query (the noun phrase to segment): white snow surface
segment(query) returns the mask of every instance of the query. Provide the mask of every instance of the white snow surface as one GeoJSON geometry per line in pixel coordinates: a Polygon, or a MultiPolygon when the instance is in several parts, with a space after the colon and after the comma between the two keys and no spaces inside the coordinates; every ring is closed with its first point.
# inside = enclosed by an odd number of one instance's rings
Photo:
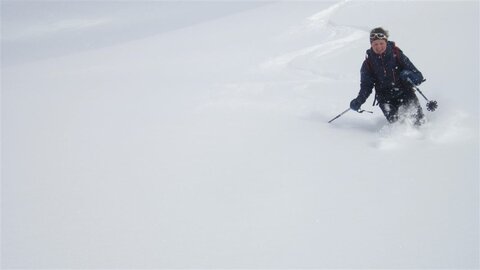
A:
{"type": "MultiPolygon", "coordinates": [[[[213,268],[386,268],[424,269],[428,268],[479,269],[479,1],[422,1],[380,2],[356,1],[206,2],[104,1],[66,2],[2,1],[1,130],[1,265],[2,269],[213,268]],[[390,36],[428,79],[420,88],[428,98],[439,101],[436,112],[425,112],[429,122],[417,129],[405,124],[388,125],[379,108],[371,106],[372,97],[362,106],[374,114],[349,112],[328,125],[327,121],[346,109],[359,90],[360,67],[369,46],[368,31],[381,25],[390,31],[390,36]]],[[[426,101],[418,96],[425,110],[426,101]]]]}

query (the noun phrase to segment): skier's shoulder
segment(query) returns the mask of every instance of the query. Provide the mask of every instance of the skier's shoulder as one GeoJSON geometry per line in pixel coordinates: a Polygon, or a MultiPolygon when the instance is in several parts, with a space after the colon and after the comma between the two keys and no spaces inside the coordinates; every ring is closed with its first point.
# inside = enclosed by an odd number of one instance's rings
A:
{"type": "Polygon", "coordinates": [[[370,48],[365,51],[365,58],[363,63],[369,67],[370,69],[372,64],[372,62],[371,64],[373,57],[374,59],[374,53],[372,49],[373,48],[370,48]]]}
{"type": "Polygon", "coordinates": [[[403,54],[403,52],[395,41],[388,41],[387,46],[390,48],[394,55],[399,55],[403,54]]]}
{"type": "Polygon", "coordinates": [[[373,52],[372,48],[370,48],[366,50],[365,53],[365,57],[367,60],[370,56],[370,58],[373,57],[373,52]]]}

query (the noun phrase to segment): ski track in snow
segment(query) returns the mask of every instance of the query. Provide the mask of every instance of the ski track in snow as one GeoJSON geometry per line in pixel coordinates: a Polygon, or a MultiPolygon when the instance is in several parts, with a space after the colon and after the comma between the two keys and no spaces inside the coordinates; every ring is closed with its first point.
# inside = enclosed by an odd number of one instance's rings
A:
{"type": "MultiPolygon", "coordinates": [[[[310,58],[319,58],[326,55],[330,54],[338,50],[348,46],[352,43],[365,37],[365,33],[362,31],[353,30],[349,31],[345,31],[337,26],[338,30],[328,30],[334,32],[335,39],[313,46],[301,49],[279,56],[264,63],[260,64],[260,68],[265,69],[273,69],[292,68],[290,64],[301,57],[310,58]],[[341,32],[350,32],[346,36],[342,36],[341,32]]],[[[300,69],[298,66],[295,68],[300,69]]]]}
{"type": "Polygon", "coordinates": [[[348,0],[344,0],[333,5],[328,8],[321,11],[316,14],[309,17],[308,19],[311,23],[310,22],[310,26],[316,27],[320,26],[324,26],[330,23],[330,18],[337,12],[339,8],[343,7],[346,3],[351,2],[348,0]]]}
{"type": "Polygon", "coordinates": [[[290,65],[301,57],[317,59],[321,57],[332,53],[348,46],[354,42],[363,39],[367,34],[365,31],[345,26],[341,26],[333,25],[330,20],[336,13],[341,8],[350,1],[346,0],[335,4],[326,9],[319,12],[307,18],[300,28],[288,32],[288,36],[303,35],[311,35],[311,32],[321,32],[326,36],[325,40],[319,42],[320,44],[285,53],[260,64],[260,68],[270,70],[290,68],[306,70],[308,67],[302,69],[302,64],[301,62],[296,65],[290,65]]]}
{"type": "Polygon", "coordinates": [[[231,109],[250,109],[255,108],[265,110],[278,110],[284,112],[288,111],[303,118],[316,106],[313,100],[318,93],[313,92],[316,86],[323,83],[332,84],[338,84],[345,80],[345,76],[323,70],[318,72],[316,66],[322,61],[322,57],[327,57],[343,49],[347,49],[354,43],[366,38],[367,32],[361,29],[331,24],[331,18],[350,1],[346,0],[336,3],[325,9],[306,18],[296,26],[280,35],[280,40],[285,41],[318,36],[317,44],[288,51],[258,64],[257,67],[252,68],[254,77],[261,76],[253,81],[244,80],[240,82],[232,82],[218,86],[217,95],[204,107],[213,106],[227,107],[231,109]],[[262,95],[266,95],[270,98],[258,98],[262,95]]]}

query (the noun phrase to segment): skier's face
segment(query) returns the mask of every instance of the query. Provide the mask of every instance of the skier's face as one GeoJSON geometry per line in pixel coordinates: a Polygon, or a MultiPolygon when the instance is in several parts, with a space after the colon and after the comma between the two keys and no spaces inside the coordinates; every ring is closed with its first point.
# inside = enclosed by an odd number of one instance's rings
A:
{"type": "Polygon", "coordinates": [[[371,44],[371,46],[373,50],[376,54],[381,54],[385,52],[387,45],[387,44],[386,40],[374,40],[371,44]]]}

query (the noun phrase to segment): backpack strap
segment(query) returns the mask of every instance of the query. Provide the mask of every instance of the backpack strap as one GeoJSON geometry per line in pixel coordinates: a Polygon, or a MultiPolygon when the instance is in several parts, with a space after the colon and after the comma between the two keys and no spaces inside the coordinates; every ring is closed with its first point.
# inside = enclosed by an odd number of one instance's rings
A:
{"type": "MultiPolygon", "coordinates": [[[[371,61],[369,58],[369,56],[367,52],[365,56],[365,61],[367,65],[368,70],[372,73],[373,73],[373,69],[371,61]]],[[[372,106],[375,106],[376,104],[376,95],[375,93],[373,102],[372,106]]]]}
{"type": "Polygon", "coordinates": [[[399,48],[399,46],[398,48],[394,42],[393,45],[393,54],[396,61],[397,65],[402,66],[403,66],[403,64],[401,60],[402,58],[401,59],[402,52],[399,48]]]}
{"type": "Polygon", "coordinates": [[[373,73],[373,69],[371,61],[369,58],[368,53],[365,55],[365,60],[367,64],[367,67],[371,73],[372,71],[373,73]]]}

